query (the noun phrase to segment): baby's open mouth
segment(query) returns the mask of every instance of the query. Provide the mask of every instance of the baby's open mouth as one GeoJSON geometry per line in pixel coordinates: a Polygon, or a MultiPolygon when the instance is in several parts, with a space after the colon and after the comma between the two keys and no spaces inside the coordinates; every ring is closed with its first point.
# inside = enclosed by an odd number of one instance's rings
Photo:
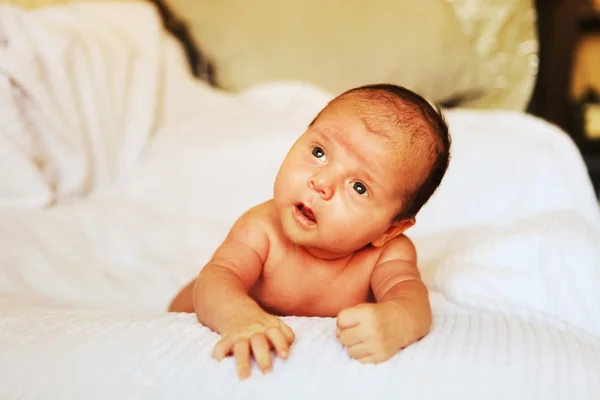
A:
{"type": "Polygon", "coordinates": [[[296,205],[296,207],[299,213],[312,223],[316,223],[316,219],[312,211],[301,203],[296,205]]]}

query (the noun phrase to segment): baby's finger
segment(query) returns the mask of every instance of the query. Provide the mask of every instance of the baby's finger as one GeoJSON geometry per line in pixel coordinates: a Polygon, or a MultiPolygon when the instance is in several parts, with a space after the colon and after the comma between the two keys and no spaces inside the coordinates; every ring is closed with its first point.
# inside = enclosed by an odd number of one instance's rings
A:
{"type": "Polygon", "coordinates": [[[351,328],[345,329],[340,330],[340,332],[338,336],[341,343],[348,347],[356,345],[361,343],[364,341],[360,326],[351,328]]]}
{"type": "Polygon", "coordinates": [[[226,356],[231,353],[233,348],[234,342],[230,336],[226,336],[228,337],[223,338],[214,346],[213,350],[212,357],[218,361],[220,361],[226,356]]]}
{"type": "Polygon", "coordinates": [[[374,355],[369,355],[362,358],[356,360],[363,364],[375,364],[377,361],[374,355]]]}
{"type": "Polygon", "coordinates": [[[250,342],[253,354],[256,361],[260,369],[263,373],[272,372],[272,366],[270,352],[270,347],[264,334],[260,333],[256,333],[251,337],[250,342]]]}
{"type": "Polygon", "coordinates": [[[336,319],[337,327],[341,329],[350,328],[359,325],[360,321],[361,310],[354,308],[348,308],[341,311],[338,315],[336,319]]]}
{"type": "Polygon", "coordinates": [[[347,351],[350,357],[357,360],[372,356],[372,354],[368,347],[365,343],[361,343],[351,346],[347,347],[347,351]]]}
{"type": "Polygon", "coordinates": [[[282,322],[281,325],[281,330],[286,339],[289,345],[293,343],[295,339],[295,335],[293,331],[289,326],[282,322]]]}
{"type": "Polygon", "coordinates": [[[247,379],[250,375],[250,345],[248,339],[242,338],[235,342],[233,347],[233,351],[237,366],[238,375],[240,379],[247,379]]]}
{"type": "Polygon", "coordinates": [[[287,358],[289,346],[286,338],[282,330],[277,328],[269,328],[265,333],[267,337],[273,346],[277,355],[283,359],[287,358]]]}

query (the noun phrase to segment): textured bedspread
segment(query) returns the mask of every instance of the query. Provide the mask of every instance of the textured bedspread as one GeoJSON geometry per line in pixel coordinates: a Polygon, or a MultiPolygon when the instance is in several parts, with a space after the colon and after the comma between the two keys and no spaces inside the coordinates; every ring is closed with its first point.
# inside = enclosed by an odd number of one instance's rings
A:
{"type": "Polygon", "coordinates": [[[298,337],[288,361],[277,360],[273,374],[238,382],[232,359],[217,363],[208,356],[218,337],[187,314],[168,314],[164,311],[171,297],[202,268],[237,216],[251,206],[270,197],[274,175],[289,146],[331,96],[311,86],[292,82],[267,83],[233,96],[192,81],[176,43],[164,35],[156,16],[146,5],[92,3],[28,12],[0,6],[0,398],[247,399],[265,398],[490,399],[595,399],[600,391],[600,215],[581,156],[563,131],[520,113],[459,110],[447,112],[454,142],[452,162],[444,183],[408,233],[417,245],[423,277],[430,288],[435,317],[431,334],[380,366],[363,366],[349,359],[335,338],[334,319],[286,318],[298,337]]]}

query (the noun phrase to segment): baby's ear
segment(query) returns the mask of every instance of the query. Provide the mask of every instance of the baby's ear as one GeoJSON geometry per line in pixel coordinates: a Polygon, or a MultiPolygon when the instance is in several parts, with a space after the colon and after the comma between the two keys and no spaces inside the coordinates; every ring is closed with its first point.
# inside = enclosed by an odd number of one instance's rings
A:
{"type": "Polygon", "coordinates": [[[415,224],[415,218],[408,218],[398,221],[394,221],[390,226],[383,234],[370,243],[375,247],[381,247],[388,243],[392,239],[400,235],[415,224]]]}

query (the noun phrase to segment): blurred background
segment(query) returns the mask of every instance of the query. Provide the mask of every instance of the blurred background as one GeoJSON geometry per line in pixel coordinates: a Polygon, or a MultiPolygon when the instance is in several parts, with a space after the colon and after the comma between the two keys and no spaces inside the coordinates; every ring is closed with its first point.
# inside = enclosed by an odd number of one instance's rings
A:
{"type": "Polygon", "coordinates": [[[537,28],[540,45],[539,54],[540,64],[535,88],[528,111],[560,126],[574,139],[583,155],[597,192],[600,187],[600,30],[600,0],[536,0],[537,28]]]}
{"type": "MultiPolygon", "coordinates": [[[[184,44],[190,67],[196,76],[225,91],[241,91],[257,83],[272,80],[301,80],[311,82],[335,94],[359,84],[387,81],[406,86],[447,107],[500,109],[531,113],[559,126],[573,138],[583,155],[597,192],[600,188],[600,0],[237,0],[133,0],[152,2],[161,15],[165,26],[184,44]]],[[[29,8],[72,2],[68,0],[0,0],[29,8]]]]}

